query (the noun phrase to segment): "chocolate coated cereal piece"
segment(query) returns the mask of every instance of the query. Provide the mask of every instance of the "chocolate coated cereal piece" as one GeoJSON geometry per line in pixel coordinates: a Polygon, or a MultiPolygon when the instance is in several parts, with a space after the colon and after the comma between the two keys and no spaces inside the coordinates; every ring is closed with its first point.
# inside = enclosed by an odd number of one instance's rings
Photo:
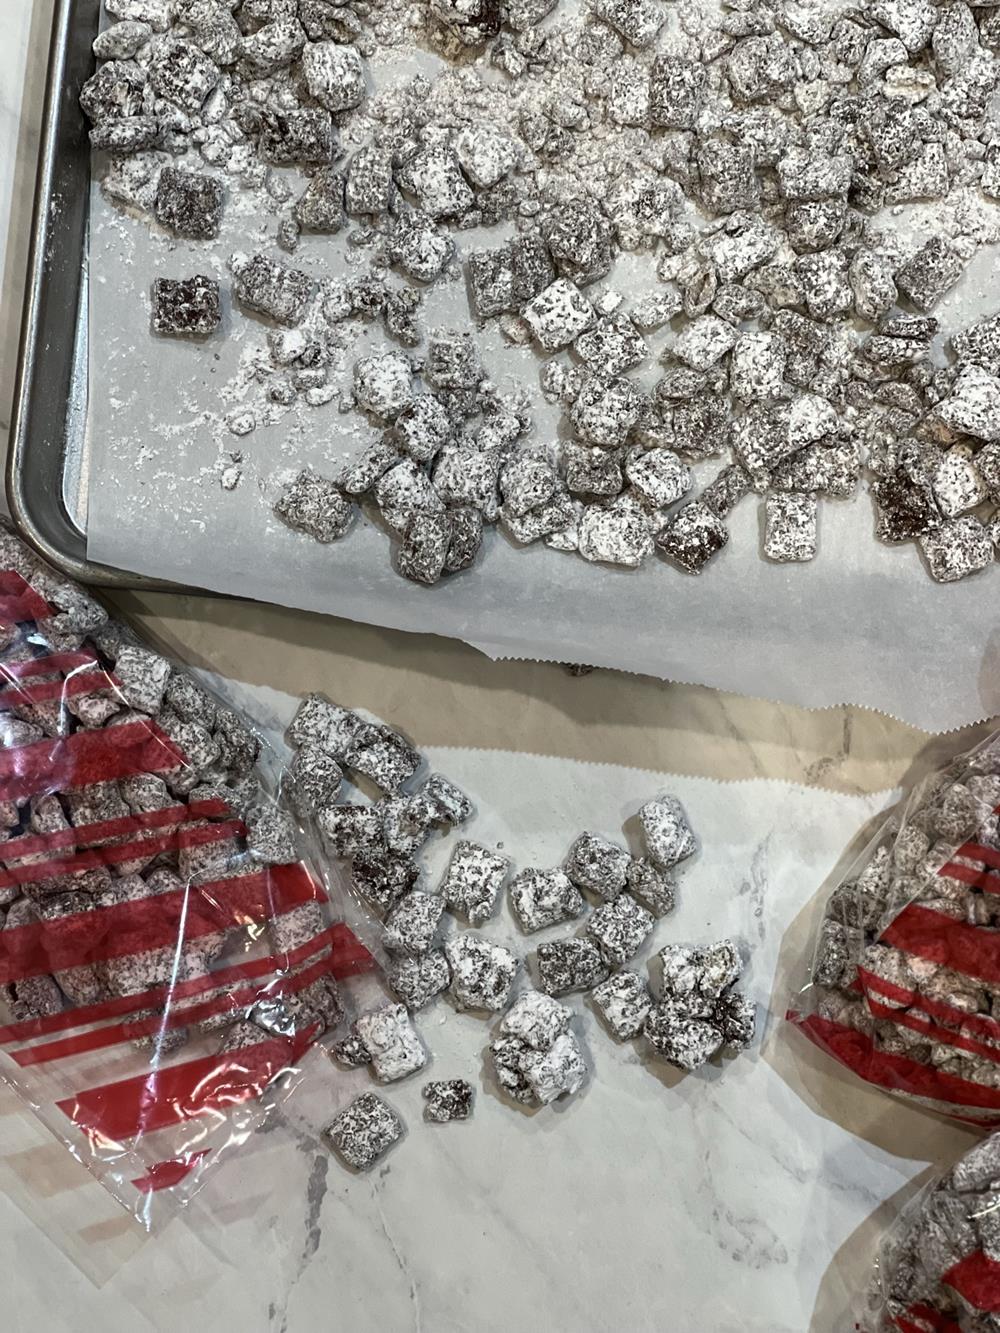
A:
{"type": "Polygon", "coordinates": [[[603,904],[594,911],[587,924],[587,932],[596,942],[605,958],[613,965],[621,965],[635,954],[653,927],[654,917],[627,892],[623,892],[612,901],[603,904]]]}
{"type": "Polygon", "coordinates": [[[397,560],[398,571],[406,578],[427,585],[432,585],[439,581],[443,573],[452,535],[452,525],[447,513],[429,513],[415,512],[409,519],[397,560]]]}
{"type": "Polygon", "coordinates": [[[455,784],[439,774],[431,774],[416,796],[426,805],[429,816],[433,822],[452,826],[456,826],[465,822],[473,815],[475,808],[469,797],[455,784]]]}
{"type": "Polygon", "coordinates": [[[404,1005],[389,1005],[360,1015],[354,1024],[355,1032],[371,1054],[372,1071],[380,1082],[385,1083],[399,1080],[421,1069],[427,1061],[427,1053],[404,1005]]]}
{"type": "Polygon", "coordinates": [[[592,997],[606,1025],[618,1041],[627,1041],[639,1035],[653,1003],[648,987],[641,977],[630,971],[621,971],[613,974],[593,990],[592,997]]]}
{"type": "Polygon", "coordinates": [[[936,235],[928,241],[897,271],[895,278],[898,289],[909,300],[918,311],[928,312],[938,301],[960,278],[964,268],[964,261],[945,239],[936,235]]]}
{"type": "Polygon", "coordinates": [[[697,849],[697,842],[679,801],[673,796],[662,796],[645,804],[639,811],[639,818],[650,857],[660,869],[669,870],[683,860],[691,856],[697,849]]]}
{"type": "Polygon", "coordinates": [[[390,961],[386,971],[386,982],[390,989],[409,1010],[417,1010],[425,1006],[432,998],[446,989],[451,981],[451,972],[446,958],[442,950],[433,950],[418,957],[401,956],[390,961]]]}
{"type": "Polygon", "coordinates": [[[929,487],[917,483],[900,471],[888,477],[881,478],[872,485],[877,507],[876,536],[881,540],[892,543],[907,541],[931,532],[941,525],[942,519],[929,487]]]}
{"type": "Polygon", "coordinates": [[[691,489],[692,477],[690,470],[671,449],[654,447],[646,450],[636,450],[629,453],[625,466],[625,475],[638,493],[652,508],[665,508],[682,498],[691,489]]]}
{"type": "Polygon", "coordinates": [[[468,256],[468,274],[473,306],[479,319],[483,319],[515,310],[514,273],[510,246],[503,246],[496,249],[471,251],[468,256]]]}
{"type": "Polygon", "coordinates": [[[171,39],[157,43],[149,69],[149,83],[156,93],[188,112],[198,112],[221,77],[219,69],[194,43],[171,39]]]}
{"type": "Polygon", "coordinates": [[[323,1136],[348,1165],[359,1170],[369,1170],[403,1134],[403,1123],[393,1109],[373,1093],[365,1093],[353,1101],[323,1132],[323,1136]]]}
{"type": "Polygon", "coordinates": [[[316,745],[339,760],[344,758],[360,732],[367,724],[354,712],[332,703],[321,695],[313,693],[304,697],[290,723],[286,735],[290,744],[297,747],[307,744],[316,745]]]}
{"type": "Polygon", "coordinates": [[[409,358],[403,353],[391,351],[361,358],[354,365],[354,390],[356,399],[363,408],[384,419],[394,419],[413,399],[412,368],[409,358]]]}
{"type": "Polygon", "coordinates": [[[400,186],[415,195],[422,211],[432,218],[454,217],[463,213],[473,205],[475,196],[463,174],[454,150],[444,145],[430,144],[420,149],[399,173],[400,186]]]}
{"type": "Polygon", "coordinates": [[[351,1034],[335,1044],[330,1048],[333,1058],[342,1065],[348,1068],[357,1068],[371,1063],[372,1055],[362,1040],[355,1034],[351,1034]]]}
{"type": "Polygon", "coordinates": [[[700,573],[705,564],[725,546],[729,538],[729,533],[721,519],[704,503],[694,501],[682,507],[654,537],[655,544],[669,558],[684,571],[693,574],[700,573]]]}
{"type": "Polygon", "coordinates": [[[565,468],[565,478],[568,489],[577,493],[613,496],[619,494],[624,483],[621,452],[600,447],[565,444],[562,453],[562,461],[565,468]]]}
{"type": "Polygon", "coordinates": [[[732,349],[737,340],[737,333],[729,323],[713,315],[701,315],[689,323],[669,348],[671,355],[698,371],[707,371],[723,356],[732,349]]]}
{"type": "Polygon", "coordinates": [[[653,44],[665,20],[665,10],[654,0],[595,0],[594,12],[634,46],[641,49],[653,44]]]}
{"type": "Polygon", "coordinates": [[[134,647],[124,647],[118,655],[115,666],[115,671],[123,698],[130,707],[151,715],[158,713],[161,707],[171,669],[169,661],[157,654],[146,649],[134,647]]]}
{"type": "Polygon", "coordinates": [[[298,857],[298,834],[293,820],[288,814],[270,805],[248,813],[246,820],[248,828],[246,838],[248,851],[255,860],[268,864],[278,865],[296,861],[298,857]]]}
{"type": "Polygon", "coordinates": [[[764,554],[767,558],[778,562],[807,561],[815,558],[817,546],[817,503],[815,495],[785,491],[768,493],[765,502],[764,554]]]}
{"type": "Polygon", "coordinates": [[[425,283],[432,282],[442,271],[453,255],[455,245],[448,234],[439,228],[430,217],[417,210],[400,215],[388,239],[388,252],[392,262],[397,263],[410,277],[425,283]]]}
{"type": "Polygon", "coordinates": [[[220,290],[218,282],[201,275],[185,280],[158,279],[153,283],[152,304],[153,309],[152,324],[155,333],[201,336],[216,332],[221,322],[220,290]]]}
{"type": "Polygon", "coordinates": [[[563,277],[557,279],[532,299],[525,307],[522,313],[539,345],[547,352],[554,352],[572,342],[594,323],[595,315],[592,305],[573,282],[563,277]]]}
{"type": "Polygon", "coordinates": [[[420,756],[400,734],[385,726],[373,724],[364,724],[356,734],[344,760],[347,767],[367,777],[387,795],[395,795],[420,767],[420,756]]]}
{"type": "Polygon", "coordinates": [[[640,391],[631,379],[588,374],[570,411],[570,421],[578,437],[585,442],[606,447],[623,445],[629,432],[639,419],[643,408],[643,399],[640,391]]]}
{"type": "Polygon", "coordinates": [[[535,1051],[546,1051],[551,1049],[558,1037],[568,1030],[572,1014],[569,1009],[550,996],[536,990],[529,990],[519,997],[501,1020],[500,1028],[501,1034],[518,1039],[535,1051]]]}
{"type": "Polygon", "coordinates": [[[398,533],[404,534],[415,512],[440,513],[445,509],[440,488],[432,484],[425,471],[411,458],[404,457],[379,477],[374,486],[374,496],[385,522],[398,533]]]}
{"type": "Polygon", "coordinates": [[[947,397],[935,407],[934,414],[947,426],[956,431],[970,434],[982,440],[995,441],[1000,438],[1000,379],[976,364],[961,366],[947,397]]]}
{"type": "Polygon", "coordinates": [[[200,240],[213,239],[218,236],[222,218],[224,197],[222,184],[214,177],[176,167],[164,167],[159,177],[153,210],[157,221],[180,236],[200,240]]]}
{"type": "Polygon", "coordinates": [[[343,776],[340,766],[330,753],[316,745],[306,744],[297,750],[289,767],[286,788],[292,807],[301,818],[307,818],[334,804],[340,792],[343,776]]]}
{"type": "Polygon", "coordinates": [[[532,1104],[535,1100],[535,1095],[522,1070],[522,1062],[526,1055],[531,1054],[531,1048],[524,1042],[516,1038],[500,1036],[490,1044],[490,1054],[498,1084],[503,1092],[519,1103],[532,1104]]]}
{"type": "Polygon", "coordinates": [[[607,977],[609,969],[599,949],[592,941],[581,938],[575,938],[548,942],[540,944],[537,951],[537,963],[540,989],[551,995],[561,995],[574,991],[588,990],[607,977]]]}
{"type": "Polygon", "coordinates": [[[424,1110],[425,1120],[438,1123],[444,1123],[471,1118],[474,1094],[473,1086],[463,1080],[451,1080],[449,1081],[433,1081],[424,1085],[421,1092],[427,1103],[424,1110]]]}
{"type": "Polygon", "coordinates": [[[97,126],[109,120],[139,116],[143,109],[143,95],[146,82],[146,75],[139,66],[129,61],[119,61],[113,60],[101,66],[96,73],[84,84],[80,94],[80,105],[92,123],[97,126]]]}
{"type": "Polygon", "coordinates": [[[627,875],[631,860],[629,853],[618,844],[598,834],[586,832],[578,837],[571,847],[564,863],[565,872],[577,888],[590,890],[606,901],[612,901],[625,888],[627,875]]]}
{"type": "Polygon", "coordinates": [[[306,34],[294,12],[283,13],[279,10],[271,10],[274,17],[245,38],[242,45],[242,54],[259,72],[267,74],[289,65],[302,51],[306,41],[306,34]]]}
{"type": "Polygon", "coordinates": [[[345,180],[344,174],[329,166],[323,166],[316,171],[304,192],[293,206],[293,217],[303,229],[322,233],[331,234],[339,232],[345,224],[344,192],[345,180]]]}
{"type": "Polygon", "coordinates": [[[699,1068],[719,1050],[723,1041],[722,1033],[714,1024],[703,1019],[688,1016],[668,999],[655,1005],[645,1020],[643,1032],[652,1047],[669,1063],[689,1072],[699,1068]]]}
{"type": "Polygon", "coordinates": [[[730,992],[722,996],[713,1015],[713,1021],[722,1033],[724,1046],[734,1051],[741,1051],[747,1049],[752,1045],[755,1033],[756,1019],[756,1007],[749,998],[737,992],[730,992]]]}
{"type": "Polygon", "coordinates": [[[434,821],[428,804],[421,794],[411,795],[404,794],[382,800],[379,804],[383,822],[383,838],[391,851],[412,855],[427,841],[434,821]]]}
{"type": "Polygon", "coordinates": [[[649,354],[648,346],[630,318],[624,315],[613,315],[600,321],[595,327],[581,335],[574,344],[574,349],[592,370],[615,376],[619,375],[640,364],[649,354]]]}
{"type": "Polygon", "coordinates": [[[980,520],[969,515],[943,523],[935,530],[927,533],[919,539],[931,574],[937,582],[954,582],[980,571],[992,562],[994,555],[993,546],[989,531],[980,520]]]}
{"type": "Polygon", "coordinates": [[[550,213],[543,228],[543,236],[556,267],[561,276],[581,286],[586,285],[606,275],[610,268],[612,259],[611,234],[610,224],[595,203],[589,200],[577,200],[559,206],[550,213]]]}
{"type": "Polygon", "coordinates": [[[445,943],[444,950],[452,972],[451,991],[458,1007],[499,1011],[506,1006],[520,961],[507,949],[471,932],[450,937],[445,943]]]}
{"type": "Polygon", "coordinates": [[[302,54],[302,70],[311,96],[328,111],[336,113],[352,109],[361,103],[365,94],[364,65],[356,47],[328,41],[306,44],[302,54]]]}
{"type": "Polygon", "coordinates": [[[771,485],[776,490],[809,492],[842,499],[849,498],[855,493],[861,472],[861,449],[856,439],[831,443],[819,443],[808,446],[781,461],[771,475],[771,485]]]}
{"type": "Polygon", "coordinates": [[[706,81],[706,71],[699,63],[670,55],[658,55],[653,60],[650,73],[649,112],[651,124],[669,129],[688,130],[693,128],[700,109],[706,81]]]}
{"type": "Polygon", "coordinates": [[[312,282],[306,274],[259,253],[248,259],[244,256],[233,256],[234,291],[241,303],[250,310],[269,317],[281,324],[294,325],[300,322],[312,290],[312,282]]]}
{"type": "Polygon", "coordinates": [[[440,450],[452,438],[453,428],[449,413],[440,400],[430,393],[421,393],[412,398],[410,402],[397,416],[394,423],[395,434],[404,450],[418,462],[430,462],[440,450]]]}
{"type": "Polygon", "coordinates": [[[720,519],[726,518],[738,502],[752,491],[752,480],[748,472],[738,464],[731,464],[722,470],[706,487],[700,497],[700,502],[720,519]]]}
{"type": "Polygon", "coordinates": [[[843,250],[833,248],[813,254],[800,254],[795,262],[795,272],[801,284],[808,313],[817,320],[828,321],[851,310],[853,303],[853,292],[848,276],[848,262],[843,250]]]}
{"type": "Polygon", "coordinates": [[[425,954],[431,949],[438,931],[445,906],[444,900],[436,895],[414,890],[401,899],[386,916],[384,941],[387,949],[413,956],[425,954]]]}
{"type": "MultiPolygon", "coordinates": [[[[383,914],[390,911],[416,883],[419,873],[418,868],[408,855],[392,852],[377,845],[367,845],[361,844],[353,854],[351,870],[355,886],[383,914]]],[[[320,817],[320,827],[325,831],[325,820],[320,817]]],[[[381,836],[381,820],[379,820],[379,833],[381,836]]],[[[344,807],[332,807],[333,811],[344,807]]]]}
{"type": "Polygon", "coordinates": [[[510,884],[510,905],[523,931],[530,933],[561,922],[579,917],[584,911],[584,901],[568,876],[561,870],[542,870],[530,868],[518,872],[510,884]]]}
{"type": "Polygon", "coordinates": [[[157,145],[161,131],[160,122],[153,116],[138,116],[134,117],[108,119],[90,130],[90,142],[93,149],[116,155],[134,154],[157,145]]]}
{"type": "Polygon", "coordinates": [[[529,1051],[521,1057],[521,1071],[536,1101],[546,1106],[561,1095],[571,1095],[578,1091],[586,1078],[587,1068],[580,1048],[574,1036],[568,1032],[559,1036],[548,1051],[529,1051]]]}
{"type": "Polygon", "coordinates": [[[475,338],[470,334],[448,330],[438,329],[429,337],[423,374],[428,382],[440,390],[470,390],[476,388],[485,375],[475,338]]]}
{"type": "Polygon", "coordinates": [[[275,514],[287,527],[303,532],[324,545],[344,535],[351,523],[354,507],[342,494],[334,482],[304,468],[293,481],[286,486],[273,508],[275,514]]]}
{"type": "Polygon", "coordinates": [[[658,867],[644,858],[633,858],[629,865],[626,878],[628,891],[657,917],[668,914],[675,907],[676,885],[670,873],[658,867]]]}
{"type": "Polygon", "coordinates": [[[547,502],[555,493],[559,485],[557,476],[548,458],[525,452],[514,455],[505,463],[499,475],[500,490],[507,512],[516,516],[522,516],[530,510],[547,502]]]}
{"type": "Polygon", "coordinates": [[[510,860],[473,842],[461,841],[455,847],[441,889],[442,898],[452,911],[464,913],[472,925],[480,925],[492,915],[497,899],[510,866],[510,860]]]}
{"type": "Polygon", "coordinates": [[[345,200],[347,211],[351,216],[380,215],[388,211],[395,194],[395,187],[392,171],[392,153],[387,149],[373,145],[361,150],[353,156],[346,177],[345,200]]]}
{"type": "Polygon", "coordinates": [[[463,46],[478,46],[497,35],[502,25],[502,11],[498,0],[430,0],[430,13],[453,33],[463,46]]]}
{"type": "Polygon", "coordinates": [[[652,551],[653,543],[648,512],[633,495],[623,495],[607,504],[597,503],[586,506],[580,516],[578,526],[578,549],[581,556],[589,561],[607,563],[629,568],[637,568],[652,551]]]}

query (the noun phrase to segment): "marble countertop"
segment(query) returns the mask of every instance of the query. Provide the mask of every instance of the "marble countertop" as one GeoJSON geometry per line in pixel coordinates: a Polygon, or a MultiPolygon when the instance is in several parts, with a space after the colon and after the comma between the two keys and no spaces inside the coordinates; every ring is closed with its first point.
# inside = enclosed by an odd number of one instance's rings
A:
{"type": "MultiPolygon", "coordinates": [[[[584,1001],[573,1002],[593,1073],[583,1093],[564,1107],[531,1117],[498,1102],[482,1069],[488,1026],[439,1002],[421,1021],[438,1076],[471,1076],[480,1093],[472,1123],[440,1128],[420,1124],[419,1076],[389,1093],[409,1126],[406,1139],[370,1178],[349,1177],[318,1143],[317,1132],[366,1074],[338,1075],[319,1053],[282,1119],[214,1177],[186,1219],[148,1241],[10,1096],[0,1090],[0,1240],[6,1268],[5,1325],[15,1333],[200,1327],[249,1333],[305,1333],[320,1327],[445,1330],[670,1328],[712,1333],[847,1330],[879,1233],[922,1182],[955,1159],[972,1135],[865,1089],[834,1069],[781,1022],[825,893],[890,795],[984,733],[981,727],[937,739],[864,709],[805,710],[605,671],[578,678],[551,664],[488,661],[464,645],[212,597],[120,595],[119,608],[183,659],[241,681],[263,722],[280,719],[294,695],[314,688],[390,719],[478,799],[480,830],[505,838],[521,863],[556,859],[582,826],[612,832],[649,792],[665,786],[682,794],[706,846],[684,881],[680,912],[659,926],[655,942],[736,932],[752,947],[748,985],[763,1018],[761,1046],[744,1058],[682,1080],[608,1040],[584,1001]]],[[[0,433],[8,424],[51,0],[6,0],[0,20],[0,433]]]]}

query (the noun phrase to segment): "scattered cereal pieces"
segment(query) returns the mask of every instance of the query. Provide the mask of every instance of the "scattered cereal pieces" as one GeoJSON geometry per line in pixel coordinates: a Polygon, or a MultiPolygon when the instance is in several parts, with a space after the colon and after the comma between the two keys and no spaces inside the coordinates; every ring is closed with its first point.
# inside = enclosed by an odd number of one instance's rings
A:
{"type": "Polygon", "coordinates": [[[365,1093],[353,1100],[323,1132],[323,1136],[348,1165],[359,1170],[369,1170],[403,1134],[403,1124],[396,1112],[374,1093],[365,1093]]]}
{"type": "Polygon", "coordinates": [[[423,1112],[426,1120],[438,1123],[448,1123],[454,1121],[470,1119],[472,1113],[474,1094],[473,1086],[464,1080],[449,1080],[426,1083],[421,1090],[423,1098],[428,1102],[423,1112]]]}

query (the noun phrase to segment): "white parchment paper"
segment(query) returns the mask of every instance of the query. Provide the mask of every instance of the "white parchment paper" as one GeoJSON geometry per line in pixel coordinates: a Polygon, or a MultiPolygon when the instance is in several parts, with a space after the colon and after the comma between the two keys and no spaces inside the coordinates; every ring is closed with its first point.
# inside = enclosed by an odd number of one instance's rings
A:
{"type": "MultiPolygon", "coordinates": [[[[730,545],[699,577],[686,576],[655,557],[635,572],[597,566],[539,545],[518,549],[498,530],[489,531],[475,568],[428,590],[403,580],[391,569],[389,536],[365,518],[331,547],[285,529],[270,512],[282,484],[304,465],[330,476],[379,432],[356,414],[300,404],[242,439],[229,434],[224,419],[235,407],[264,401],[264,387],[249,383],[255,358],[266,360],[266,322],[227,306],[222,334],[203,344],[154,337],[150,331],[149,289],[156,276],[216,275],[229,291],[225,260],[233,250],[263,248],[319,279],[347,271],[353,255],[342,237],[305,236],[293,261],[273,247],[277,213],[247,213],[245,201],[231,200],[220,240],[210,245],[183,243],[109,205],[95,186],[92,203],[89,555],[112,565],[204,588],[413,631],[429,631],[467,641],[493,656],[529,657],[607,666],[815,707],[849,702],[885,711],[930,731],[948,730],[1000,711],[1000,638],[994,609],[1000,574],[994,566],[958,585],[935,585],[912,546],[890,547],[876,543],[867,484],[853,501],[821,504],[819,558],[807,565],[770,565],[760,554],[761,502],[749,497],[732,514],[730,545]],[[232,492],[219,485],[231,451],[242,452],[243,479],[232,492]]],[[[537,392],[540,359],[533,350],[508,348],[493,328],[480,336],[486,368],[498,383],[509,377],[536,392],[535,439],[554,439],[560,416],[537,392]]],[[[989,259],[983,254],[939,311],[944,331],[963,326],[991,309],[989,259]]],[[[425,303],[424,327],[470,327],[464,283],[432,289],[425,303]]],[[[357,335],[350,324],[341,364],[331,369],[331,382],[348,389],[353,360],[368,347],[392,347],[378,325],[357,335]]],[[[655,383],[657,354],[675,334],[669,328],[650,338],[651,356],[639,377],[655,383]]],[[[459,248],[498,243],[496,234],[457,233],[459,248]]],[[[695,469],[699,485],[715,474],[721,460],[711,460],[695,469]]],[[[613,274],[614,286],[627,292],[628,267],[613,274]]]]}

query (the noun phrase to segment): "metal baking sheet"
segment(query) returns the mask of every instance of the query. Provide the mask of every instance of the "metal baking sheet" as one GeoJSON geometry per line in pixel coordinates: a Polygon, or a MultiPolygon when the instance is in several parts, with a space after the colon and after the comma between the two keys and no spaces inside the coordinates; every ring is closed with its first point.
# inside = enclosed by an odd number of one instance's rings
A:
{"type": "Polygon", "coordinates": [[[88,461],[88,354],[87,269],[90,179],[90,152],[86,127],[78,101],[80,88],[93,70],[92,42],[99,28],[100,0],[55,0],[27,280],[6,478],[9,511],[20,532],[53,564],[76,579],[112,587],[165,588],[174,585],[93,562],[86,553],[88,461]]]}

